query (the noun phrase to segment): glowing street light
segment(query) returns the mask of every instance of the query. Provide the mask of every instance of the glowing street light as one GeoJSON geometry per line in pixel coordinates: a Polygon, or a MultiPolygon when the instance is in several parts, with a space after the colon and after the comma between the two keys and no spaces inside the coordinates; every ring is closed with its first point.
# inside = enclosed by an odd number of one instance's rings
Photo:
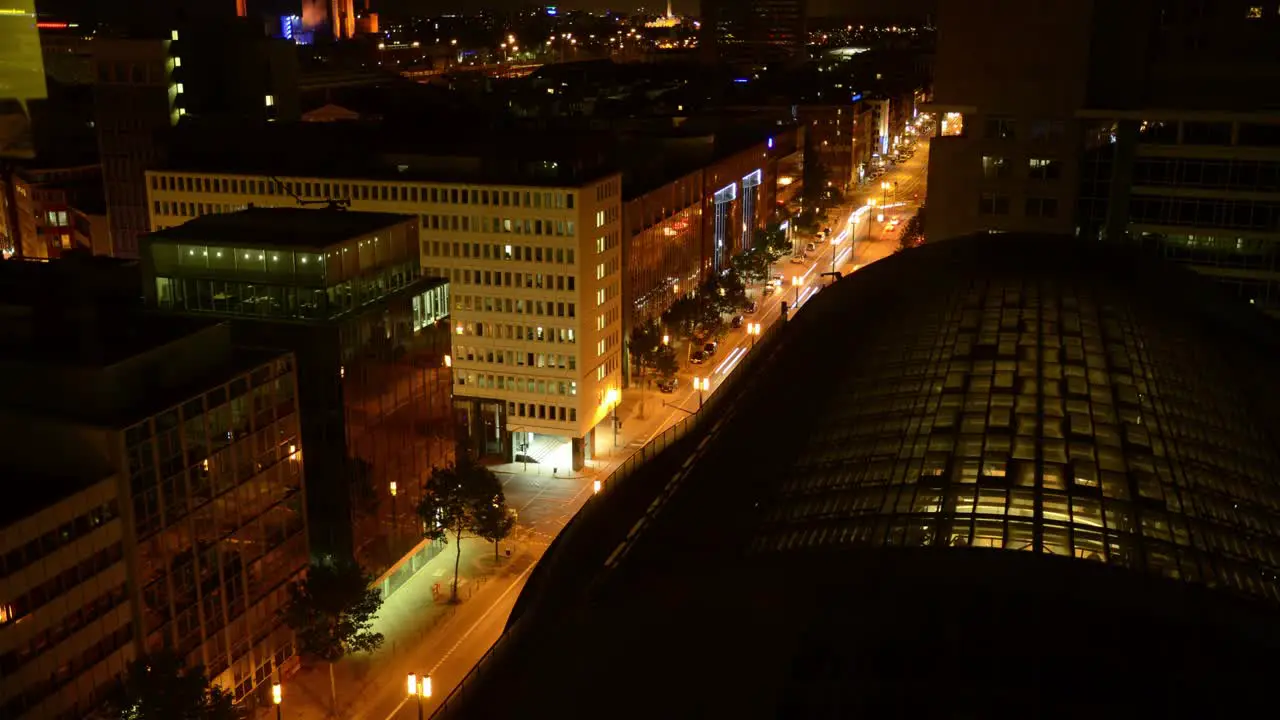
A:
{"type": "Polygon", "coordinates": [[[593,494],[599,494],[602,488],[602,482],[599,480],[595,480],[593,483],[593,494]]]}
{"type": "Polygon", "coordinates": [[[432,684],[430,676],[425,674],[419,679],[417,675],[413,673],[409,673],[407,683],[408,696],[416,699],[419,720],[423,720],[423,698],[430,698],[432,694],[432,684]]]}
{"type": "Polygon", "coordinates": [[[662,337],[662,346],[669,346],[670,342],[670,338],[669,334],[664,334],[662,337]]]}
{"type": "Polygon", "coordinates": [[[272,684],[272,701],[276,709],[276,716],[277,720],[281,720],[282,716],[281,706],[282,702],[282,685],[278,682],[272,684]]]}
{"type": "Polygon", "coordinates": [[[793,276],[791,283],[794,289],[795,293],[795,304],[798,305],[798,300],[799,288],[801,284],[801,278],[798,276],[793,276]]]}
{"type": "Polygon", "coordinates": [[[702,409],[704,401],[704,391],[710,391],[710,382],[709,378],[694,378],[694,385],[699,393],[699,410],[702,409]]]}
{"type": "Polygon", "coordinates": [[[760,323],[747,323],[747,334],[751,337],[752,347],[754,348],[756,338],[760,336],[762,329],[760,323]]]}

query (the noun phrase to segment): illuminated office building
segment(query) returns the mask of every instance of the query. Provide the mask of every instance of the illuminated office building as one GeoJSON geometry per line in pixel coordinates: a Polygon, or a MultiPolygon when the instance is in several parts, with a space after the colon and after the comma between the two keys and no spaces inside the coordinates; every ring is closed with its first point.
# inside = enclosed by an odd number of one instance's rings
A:
{"type": "Polygon", "coordinates": [[[352,210],[410,214],[419,220],[421,273],[448,280],[451,294],[453,395],[473,452],[511,459],[527,444],[572,445],[563,451],[563,466],[579,468],[613,437],[608,421],[621,389],[621,184],[619,176],[595,163],[594,155],[575,160],[566,140],[565,159],[540,159],[543,153],[561,151],[556,143],[514,137],[504,142],[483,141],[473,148],[460,140],[451,150],[359,151],[372,142],[400,143],[395,137],[350,134],[330,123],[304,123],[307,127],[281,128],[294,138],[315,137],[335,154],[298,159],[302,167],[267,173],[259,158],[193,158],[187,167],[149,173],[150,222],[160,231],[205,214],[230,212],[248,206],[292,206],[300,199],[338,198],[349,202],[352,210]],[[377,165],[381,157],[393,158],[402,167],[377,165]],[[595,436],[602,422],[607,435],[595,436]]]}
{"type": "Polygon", "coordinates": [[[1122,4],[1065,0],[1032,4],[1013,0],[947,0],[939,5],[937,68],[932,109],[939,113],[938,134],[931,145],[926,233],[931,241],[976,231],[1044,231],[1072,233],[1084,238],[1133,242],[1214,278],[1231,294],[1280,315],[1280,160],[1280,114],[1275,111],[1280,70],[1273,39],[1280,16],[1273,5],[1182,0],[1122,4]]]}

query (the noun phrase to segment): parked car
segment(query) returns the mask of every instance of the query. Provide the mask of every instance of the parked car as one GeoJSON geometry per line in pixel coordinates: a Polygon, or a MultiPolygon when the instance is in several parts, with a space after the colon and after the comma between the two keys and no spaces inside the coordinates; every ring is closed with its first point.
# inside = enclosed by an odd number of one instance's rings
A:
{"type": "Polygon", "coordinates": [[[702,351],[706,357],[714,356],[718,348],[718,343],[714,341],[709,341],[704,344],[702,351]]]}
{"type": "Polygon", "coordinates": [[[692,353],[689,360],[690,364],[699,365],[705,362],[707,356],[703,351],[699,350],[692,353]]]}
{"type": "Polygon", "coordinates": [[[765,286],[762,290],[762,296],[769,296],[773,294],[776,289],[776,285],[770,284],[765,286]]]}
{"type": "Polygon", "coordinates": [[[743,325],[744,319],[742,315],[738,315],[731,318],[730,324],[732,328],[739,328],[743,325]]]}
{"type": "Polygon", "coordinates": [[[674,377],[658,380],[657,387],[660,392],[666,394],[670,394],[674,392],[678,386],[678,380],[674,377]]]}
{"type": "Polygon", "coordinates": [[[806,260],[804,256],[796,255],[798,256],[793,256],[790,260],[791,263],[798,264],[805,264],[806,260]]]}
{"type": "Polygon", "coordinates": [[[810,242],[806,246],[804,250],[804,254],[807,255],[811,253],[816,252],[817,248],[815,243],[810,242]]]}
{"type": "Polygon", "coordinates": [[[758,309],[758,303],[754,301],[751,301],[744,310],[744,314],[754,314],[758,309]]]}

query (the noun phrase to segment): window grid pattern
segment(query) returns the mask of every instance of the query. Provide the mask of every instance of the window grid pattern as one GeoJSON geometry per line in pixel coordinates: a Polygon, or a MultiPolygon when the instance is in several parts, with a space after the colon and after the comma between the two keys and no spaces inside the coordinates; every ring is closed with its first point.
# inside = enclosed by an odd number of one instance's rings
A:
{"type": "Polygon", "coordinates": [[[1245,398],[1235,397],[1213,380],[1233,370],[1212,348],[1192,346],[1175,333],[1147,332],[1131,308],[1104,304],[1088,288],[1012,281],[973,285],[946,308],[864,350],[851,377],[833,393],[835,409],[784,479],[751,548],[757,553],[836,545],[984,547],[1051,554],[1093,560],[1280,602],[1280,494],[1272,479],[1280,476],[1280,458],[1247,417],[1245,398]],[[1198,377],[1184,374],[1181,368],[1206,368],[1198,377]]]}

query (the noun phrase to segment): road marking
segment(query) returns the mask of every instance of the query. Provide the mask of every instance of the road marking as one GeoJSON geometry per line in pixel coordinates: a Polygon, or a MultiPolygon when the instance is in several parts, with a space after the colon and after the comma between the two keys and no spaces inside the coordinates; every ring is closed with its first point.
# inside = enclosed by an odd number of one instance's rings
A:
{"type": "Polygon", "coordinates": [[[636,535],[643,527],[646,518],[642,517],[636,521],[636,522],[632,527],[626,537],[629,539],[636,535]]]}
{"type": "Polygon", "coordinates": [[[710,435],[706,435],[702,440],[697,447],[697,450],[700,451],[707,445],[710,439],[710,435]]]}
{"type": "MultiPolygon", "coordinates": [[[[522,571],[503,592],[467,630],[459,639],[439,660],[434,666],[429,669],[427,675],[434,675],[438,669],[495,609],[515,589],[522,579],[530,573],[537,563],[535,561],[522,571]]],[[[384,720],[393,720],[407,702],[408,698],[404,697],[392,712],[384,720]]]]}

